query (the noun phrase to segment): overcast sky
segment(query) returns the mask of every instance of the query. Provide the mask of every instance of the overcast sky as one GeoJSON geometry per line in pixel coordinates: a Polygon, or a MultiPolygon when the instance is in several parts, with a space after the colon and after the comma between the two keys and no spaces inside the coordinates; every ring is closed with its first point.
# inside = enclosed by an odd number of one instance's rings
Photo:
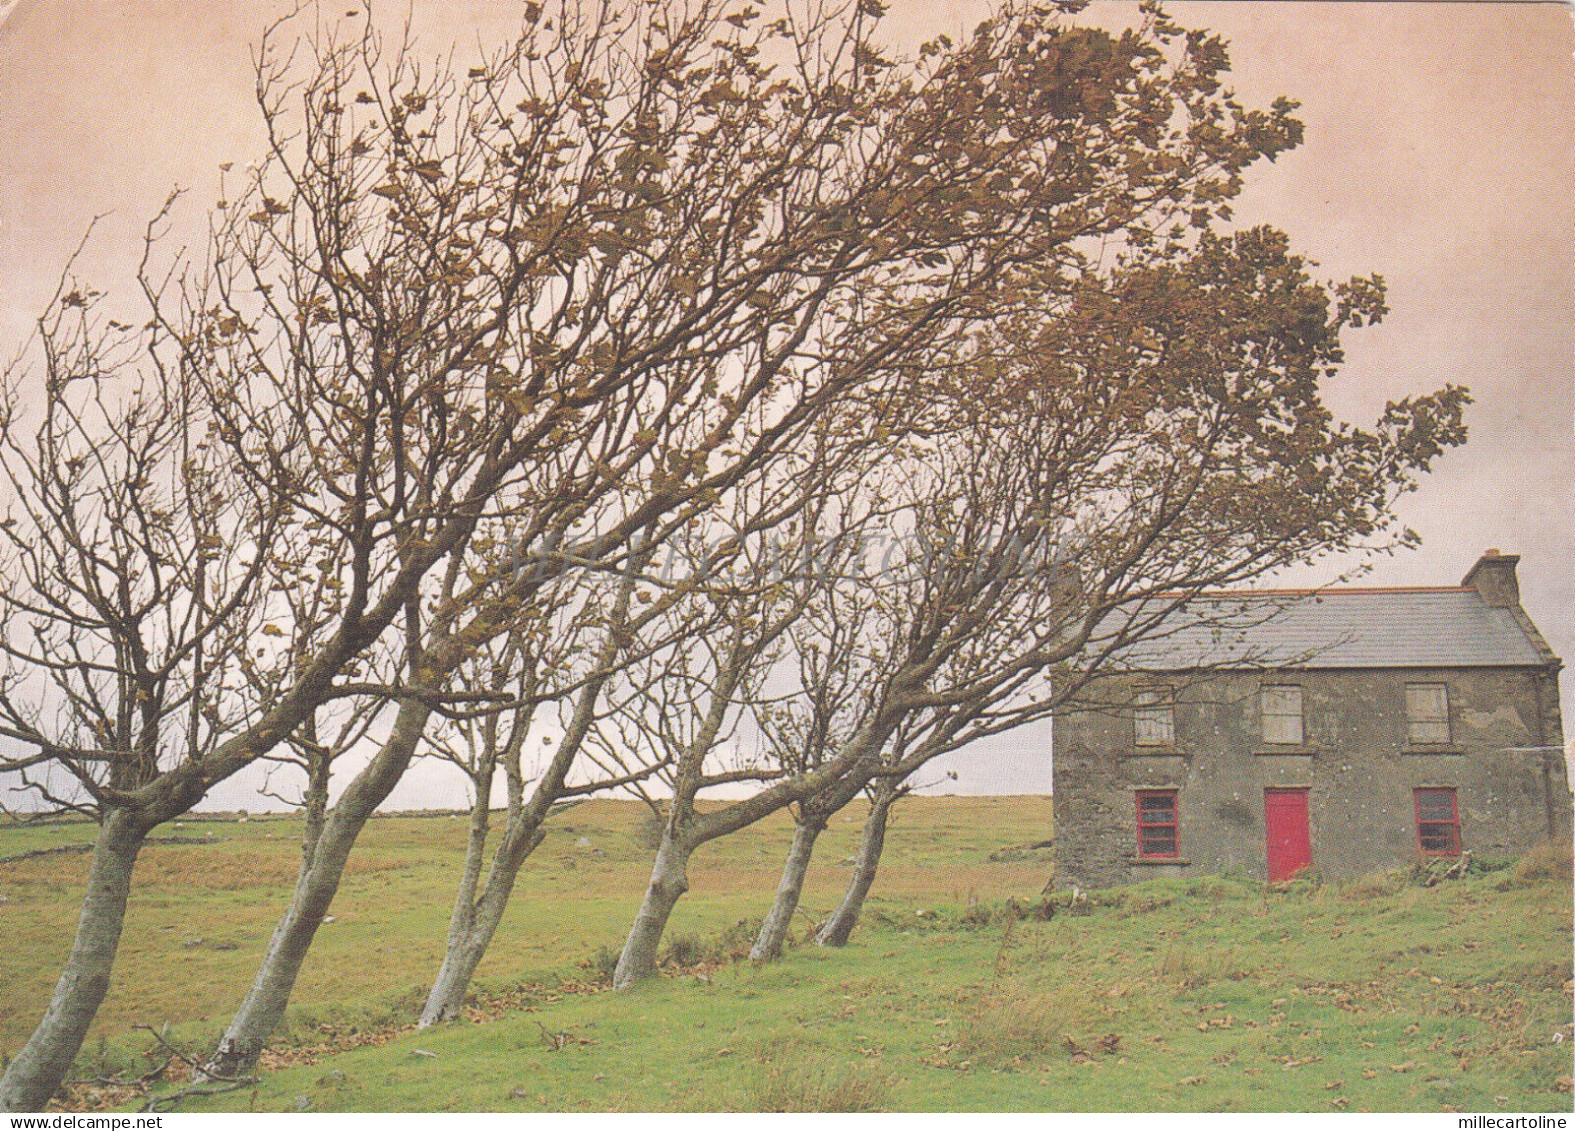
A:
{"type": "MultiPolygon", "coordinates": [[[[1254,170],[1237,212],[1242,223],[1274,222],[1332,279],[1378,271],[1388,281],[1392,314],[1378,327],[1350,334],[1347,366],[1325,391],[1334,412],[1356,423],[1372,423],[1385,400],[1455,382],[1471,388],[1470,443],[1445,457],[1421,491],[1402,502],[1401,517],[1424,538],[1421,550],[1377,562],[1363,584],[1455,584],[1486,546],[1520,554],[1523,603],[1560,655],[1575,658],[1575,541],[1570,520],[1575,473],[1575,178],[1575,25],[1562,5],[1489,3],[1261,3],[1174,3],[1168,8],[1181,24],[1216,29],[1230,42],[1235,89],[1252,106],[1284,93],[1301,103],[1307,141],[1299,150],[1254,170]]],[[[191,190],[180,219],[197,233],[222,161],[246,162],[259,153],[260,129],[251,95],[250,46],[277,4],[271,0],[0,0],[0,352],[10,357],[93,216],[103,215],[79,272],[101,290],[126,291],[142,228],[175,184],[191,190]]],[[[513,22],[518,6],[501,0],[416,0],[415,27],[432,49],[493,39],[513,22]]],[[[959,761],[960,788],[1048,792],[1047,730],[1020,735],[1013,759],[997,748],[959,761]]],[[[956,36],[986,13],[984,3],[892,0],[892,33],[910,47],[940,31],[956,36]]],[[[420,774],[396,794],[395,805],[456,802],[437,781],[420,774]]],[[[1095,1],[1087,19],[1112,24],[1128,18],[1133,6],[1095,1]]],[[[1353,563],[1338,561],[1287,579],[1287,583],[1322,583],[1353,563]]]]}

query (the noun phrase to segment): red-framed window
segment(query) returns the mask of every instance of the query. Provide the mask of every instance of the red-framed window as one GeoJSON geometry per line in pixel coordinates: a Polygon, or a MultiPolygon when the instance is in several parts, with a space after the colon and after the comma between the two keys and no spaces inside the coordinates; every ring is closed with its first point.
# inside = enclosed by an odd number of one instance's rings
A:
{"type": "Polygon", "coordinates": [[[1454,857],[1461,854],[1457,798],[1455,788],[1428,787],[1414,790],[1416,821],[1419,848],[1423,856],[1454,857]]]}
{"type": "Polygon", "coordinates": [[[1138,855],[1143,859],[1170,859],[1180,857],[1177,812],[1177,790],[1173,789],[1136,790],[1138,855]]]}

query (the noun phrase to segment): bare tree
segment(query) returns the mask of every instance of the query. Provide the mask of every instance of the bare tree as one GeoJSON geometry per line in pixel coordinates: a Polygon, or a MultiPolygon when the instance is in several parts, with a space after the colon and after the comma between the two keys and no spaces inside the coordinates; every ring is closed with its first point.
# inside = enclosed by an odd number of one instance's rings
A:
{"type": "MultiPolygon", "coordinates": [[[[670,639],[647,637],[647,631],[699,580],[696,572],[655,600],[648,571],[657,547],[640,546],[601,600],[594,595],[574,609],[576,625],[566,631],[538,622],[527,631],[515,630],[489,664],[495,692],[516,685],[509,708],[462,716],[454,721],[466,737],[465,768],[474,789],[470,837],[442,965],[420,1018],[422,1028],[459,1015],[470,981],[500,923],[521,867],[544,836],[544,825],[556,805],[567,799],[637,784],[663,769],[664,761],[636,761],[629,752],[613,748],[600,757],[586,743],[599,719],[620,709],[618,701],[599,702],[620,673],[652,651],[670,646],[670,639]],[[539,776],[528,782],[522,767],[522,753],[533,716],[541,705],[556,706],[560,733],[539,776]],[[480,881],[487,837],[493,774],[504,771],[507,793],[505,825],[483,886],[480,881]],[[552,689],[542,686],[543,674],[564,682],[552,689]],[[570,654],[589,653],[586,663],[576,665],[570,654]],[[510,719],[505,733],[499,722],[504,716],[510,719]]],[[[694,630],[681,620],[674,628],[678,638],[691,639],[694,630]]],[[[581,588],[594,588],[594,579],[581,579],[581,588]]],[[[627,698],[632,692],[612,692],[627,698]]]]}
{"type": "MultiPolygon", "coordinates": [[[[842,582],[842,601],[830,595],[816,606],[789,632],[800,695],[761,705],[755,713],[755,727],[770,750],[773,761],[801,775],[826,764],[860,732],[869,712],[880,703],[879,671],[872,665],[860,661],[867,656],[869,604],[850,598],[848,581],[842,582]]],[[[862,787],[860,776],[848,773],[830,783],[823,791],[803,797],[790,807],[795,829],[775,898],[750,951],[752,961],[779,958],[800,900],[816,842],[832,817],[857,795],[862,787]]]]}
{"type": "Polygon", "coordinates": [[[1441,453],[1464,439],[1465,391],[1452,387],[1392,404],[1372,432],[1337,423],[1319,401],[1318,379],[1336,372],[1342,329],[1376,320],[1383,312],[1382,287],[1370,279],[1329,287],[1314,283],[1279,232],[1259,228],[1224,239],[1205,234],[1190,245],[1135,254],[1100,287],[1089,286],[1052,319],[1006,318],[962,358],[949,393],[937,388],[934,405],[949,417],[907,475],[911,553],[866,593],[877,609],[872,650],[886,643],[902,660],[883,664],[894,680],[921,673],[902,697],[910,712],[872,777],[879,781],[855,875],[843,904],[819,934],[826,944],[845,942],[875,874],[889,810],[903,780],[938,755],[1050,715],[1079,700],[1100,676],[1125,669],[1135,649],[1161,644],[1190,600],[1203,590],[1236,585],[1337,550],[1408,542],[1415,536],[1395,528],[1391,505],[1441,453]]]}
{"type": "MultiPolygon", "coordinates": [[[[687,861],[701,845],[742,828],[793,802],[826,766],[792,765],[750,755],[734,746],[731,758],[727,753],[767,693],[763,687],[783,654],[789,630],[824,593],[860,549],[864,528],[880,512],[858,489],[862,473],[885,446],[832,420],[822,434],[827,444],[750,485],[700,529],[690,557],[707,560],[718,550],[731,554],[731,569],[693,595],[707,612],[700,631],[674,637],[672,645],[654,651],[642,670],[639,696],[618,714],[611,742],[662,752],[648,757],[672,765],[662,775],[671,794],[663,804],[664,825],[650,882],[613,977],[620,989],[650,974],[669,916],[687,888],[687,861]],[[700,811],[699,794],[708,788],[746,782],[772,783],[747,799],[700,811]]],[[[694,615],[679,605],[671,616],[682,618],[694,615]]]]}
{"type": "Polygon", "coordinates": [[[253,672],[269,662],[251,651],[265,625],[277,556],[299,547],[305,537],[278,478],[255,480],[237,474],[211,436],[213,417],[203,412],[184,376],[161,366],[142,367],[139,335],[103,312],[96,296],[67,277],[39,325],[34,354],[42,367],[41,396],[29,410],[21,373],[13,368],[0,385],[0,461],[11,495],[0,529],[0,567],[8,581],[0,596],[0,736],[18,750],[0,759],[46,807],[89,814],[99,822],[76,940],[39,1029],[10,1063],[0,1089],[0,1109],[42,1109],[68,1067],[109,985],[138,851],[151,828],[193,803],[226,768],[246,760],[252,743],[279,742],[300,724],[301,696],[254,715],[243,693],[253,672]],[[27,418],[36,414],[36,431],[25,433],[27,418]]]}
{"type": "Polygon", "coordinates": [[[874,884],[885,843],[885,836],[891,808],[904,792],[902,780],[894,776],[875,779],[870,794],[870,808],[862,827],[859,846],[855,854],[853,871],[842,901],[816,934],[816,942],[824,946],[840,946],[846,943],[857,923],[865,899],[874,884]]]}

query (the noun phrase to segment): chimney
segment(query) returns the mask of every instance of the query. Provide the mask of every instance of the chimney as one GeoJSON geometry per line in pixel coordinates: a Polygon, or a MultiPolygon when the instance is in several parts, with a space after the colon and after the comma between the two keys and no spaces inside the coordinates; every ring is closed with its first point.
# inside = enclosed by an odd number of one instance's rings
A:
{"type": "Polygon", "coordinates": [[[1516,572],[1516,567],[1520,559],[1518,555],[1503,555],[1497,548],[1489,548],[1461,581],[1461,586],[1476,589],[1486,604],[1496,607],[1515,607],[1519,605],[1519,590],[1516,572]]]}

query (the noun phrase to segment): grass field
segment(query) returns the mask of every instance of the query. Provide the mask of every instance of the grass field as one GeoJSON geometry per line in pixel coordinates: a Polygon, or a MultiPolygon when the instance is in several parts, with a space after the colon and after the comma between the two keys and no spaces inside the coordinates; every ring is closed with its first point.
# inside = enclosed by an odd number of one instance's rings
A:
{"type": "MultiPolygon", "coordinates": [[[[419,1035],[411,1024],[439,959],[466,822],[447,818],[388,818],[371,823],[299,983],[289,1024],[259,1086],[184,1105],[189,1110],[333,1110],[1570,1110],[1572,910],[1568,863],[1545,856],[1428,889],[1395,874],[1337,887],[1297,883],[1280,890],[1228,879],[1151,883],[1104,894],[1047,922],[1008,913],[1007,899],[1035,902],[1049,873],[1048,852],[1020,847],[1050,835],[1048,798],[913,798],[896,811],[881,878],[854,941],[842,952],[799,945],[769,967],[735,960],[767,904],[791,827],[779,819],[701,851],[668,935],[674,962],[663,977],[625,996],[605,990],[602,976],[635,910],[649,867],[642,806],[593,801],[562,815],[522,875],[509,915],[480,972],[472,1017],[419,1035]]],[[[167,1059],[140,1025],[165,1026],[175,1045],[203,1050],[240,1000],[295,876],[298,820],[188,820],[144,852],[115,984],[74,1073],[71,1106],[99,1108],[137,1097],[100,1081],[141,1075],[167,1059]]],[[[87,857],[66,851],[0,865],[0,1050],[14,1053],[41,1012],[70,941],[87,857]]],[[[826,834],[806,894],[798,937],[838,899],[858,830],[856,814],[826,834]]],[[[89,825],[0,830],[0,857],[86,841],[89,825]]]]}

